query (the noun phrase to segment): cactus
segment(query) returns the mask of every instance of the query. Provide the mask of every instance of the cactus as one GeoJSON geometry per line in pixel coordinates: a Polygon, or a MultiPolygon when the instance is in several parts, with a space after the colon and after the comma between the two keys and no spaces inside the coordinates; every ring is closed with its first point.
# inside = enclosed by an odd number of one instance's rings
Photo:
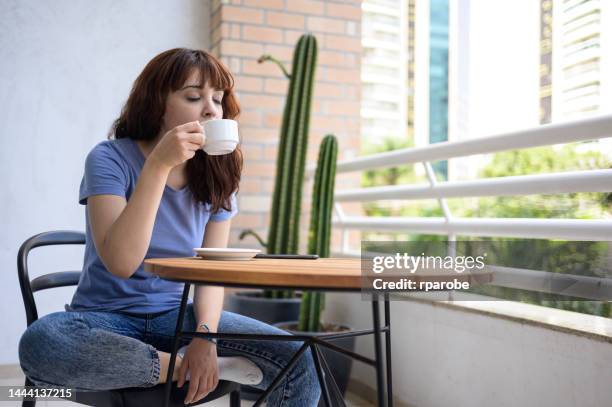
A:
{"type": "MultiPolygon", "coordinates": [[[[320,257],[329,257],[330,253],[331,221],[334,190],[338,145],[336,137],[330,134],[325,136],[321,143],[316,170],[312,196],[312,202],[308,247],[308,254],[316,254],[320,257]]],[[[325,293],[319,292],[304,292],[301,305],[298,331],[319,332],[320,324],[320,315],[324,308],[325,293]]]]}
{"type": "MultiPolygon", "coordinates": [[[[299,229],[301,205],[301,199],[303,187],[312,95],[315,73],[317,54],[317,45],[316,38],[311,35],[302,35],[299,40],[293,54],[292,71],[290,76],[281,63],[271,56],[265,55],[259,58],[258,62],[272,61],[278,65],[290,80],[289,89],[283,115],[280,142],[277,159],[275,184],[271,212],[271,221],[268,233],[268,239],[265,243],[253,230],[247,230],[241,233],[241,238],[251,234],[264,246],[269,254],[297,254],[299,247],[299,229]]],[[[293,298],[293,291],[265,290],[264,295],[269,298],[293,298]]]]}

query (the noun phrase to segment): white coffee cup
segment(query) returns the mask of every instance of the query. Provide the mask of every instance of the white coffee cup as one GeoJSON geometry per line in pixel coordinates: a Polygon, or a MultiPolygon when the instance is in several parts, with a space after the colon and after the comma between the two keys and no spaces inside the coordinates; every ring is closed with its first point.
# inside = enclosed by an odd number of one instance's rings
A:
{"type": "Polygon", "coordinates": [[[202,148],[208,155],[223,155],[228,154],[234,151],[239,141],[238,126],[237,121],[229,119],[214,119],[200,122],[204,129],[204,133],[206,138],[205,143],[202,148]]]}

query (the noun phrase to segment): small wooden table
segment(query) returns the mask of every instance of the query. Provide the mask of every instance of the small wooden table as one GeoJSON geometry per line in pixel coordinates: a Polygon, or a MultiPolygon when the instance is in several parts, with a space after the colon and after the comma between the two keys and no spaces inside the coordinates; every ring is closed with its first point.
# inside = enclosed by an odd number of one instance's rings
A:
{"type": "MultiPolygon", "coordinates": [[[[381,327],[379,305],[379,294],[373,293],[371,299],[373,318],[373,329],[318,335],[271,335],[182,332],[182,327],[191,283],[234,287],[326,291],[361,292],[362,286],[361,259],[323,258],[315,260],[291,259],[254,259],[247,261],[228,261],[206,260],[196,257],[191,258],[149,259],[145,260],[145,270],[168,280],[185,283],[177,322],[166,387],[166,407],[169,400],[174,366],[180,338],[189,337],[217,338],[227,340],[245,340],[304,341],[303,345],[253,406],[260,405],[288,373],[298,359],[309,347],[312,354],[321,387],[323,399],[329,407],[339,405],[331,403],[330,392],[324,379],[323,372],[330,378],[333,391],[340,405],[345,405],[342,396],[318,347],[323,346],[375,367],[377,380],[378,405],[392,407],[391,329],[389,299],[387,292],[383,293],[385,325],[381,327]],[[350,351],[328,342],[329,339],[374,334],[375,350],[375,360],[350,351]],[[383,369],[382,332],[385,336],[385,373],[383,369]]],[[[469,282],[470,275],[454,276],[469,282]]]]}

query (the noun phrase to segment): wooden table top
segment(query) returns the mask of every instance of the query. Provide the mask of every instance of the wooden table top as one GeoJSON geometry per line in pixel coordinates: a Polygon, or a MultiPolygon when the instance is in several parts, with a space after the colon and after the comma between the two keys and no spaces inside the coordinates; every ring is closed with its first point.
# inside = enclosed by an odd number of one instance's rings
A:
{"type": "Polygon", "coordinates": [[[315,260],[303,259],[254,259],[243,261],[233,261],[205,260],[198,257],[191,258],[162,258],[145,260],[145,270],[166,279],[178,281],[188,281],[202,283],[221,283],[225,285],[264,287],[297,287],[340,289],[361,289],[361,259],[333,258],[320,258],[315,260]]]}
{"type": "MultiPolygon", "coordinates": [[[[145,260],[145,271],[155,274],[165,279],[176,281],[186,281],[196,283],[206,283],[217,285],[243,287],[311,289],[361,291],[363,282],[361,268],[361,258],[320,258],[315,260],[303,259],[253,259],[245,261],[233,261],[205,260],[198,257],[186,258],[161,258],[145,260]]],[[[461,274],[452,276],[460,281],[482,281],[482,275],[461,274]]],[[[420,280],[430,279],[437,280],[452,280],[451,276],[418,275],[414,277],[420,280]]]]}

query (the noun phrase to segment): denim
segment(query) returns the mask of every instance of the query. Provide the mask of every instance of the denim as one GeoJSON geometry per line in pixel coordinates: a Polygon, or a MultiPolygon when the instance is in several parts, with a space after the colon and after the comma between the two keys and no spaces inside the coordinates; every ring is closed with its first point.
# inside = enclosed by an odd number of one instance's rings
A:
{"type": "MultiPolygon", "coordinates": [[[[160,376],[160,363],[157,351],[171,352],[178,313],[178,308],[155,314],[132,314],[116,311],[75,311],[67,307],[67,311],[51,313],[34,322],[25,332],[19,341],[19,355],[21,367],[28,378],[38,386],[64,386],[80,391],[95,391],[131,387],[151,387],[158,384],[160,376]]],[[[253,388],[266,389],[304,342],[298,341],[268,341],[228,340],[218,339],[217,356],[244,356],[258,365],[264,374],[264,380],[253,388]]],[[[308,349],[267,399],[267,406],[297,407],[316,406],[321,392],[311,353],[308,349]]],[[[291,335],[285,331],[251,318],[227,311],[222,311],[217,331],[221,333],[239,333],[291,335]]],[[[188,304],[183,326],[183,331],[194,331],[196,327],[193,304],[188,304]]],[[[188,344],[192,338],[182,338],[180,346],[188,344]]]]}

